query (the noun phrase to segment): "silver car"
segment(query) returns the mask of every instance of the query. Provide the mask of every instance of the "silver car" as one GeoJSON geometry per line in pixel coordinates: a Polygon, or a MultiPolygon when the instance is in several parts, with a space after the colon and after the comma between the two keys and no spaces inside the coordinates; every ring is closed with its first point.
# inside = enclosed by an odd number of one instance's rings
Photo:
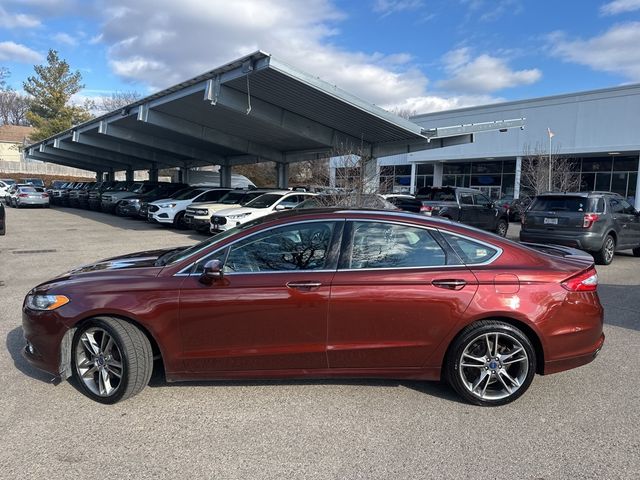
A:
{"type": "Polygon", "coordinates": [[[50,198],[48,193],[46,193],[45,189],[41,187],[29,186],[20,186],[10,195],[10,205],[19,208],[23,206],[41,206],[47,208],[50,206],[50,198]]]}

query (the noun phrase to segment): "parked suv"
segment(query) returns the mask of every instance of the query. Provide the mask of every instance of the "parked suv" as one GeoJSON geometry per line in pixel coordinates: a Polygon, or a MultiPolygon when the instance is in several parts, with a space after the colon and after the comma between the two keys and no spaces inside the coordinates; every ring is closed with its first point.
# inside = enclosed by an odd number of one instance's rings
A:
{"type": "Polygon", "coordinates": [[[422,202],[421,213],[427,215],[436,215],[482,229],[492,231],[503,237],[507,235],[508,225],[508,212],[505,208],[496,205],[491,200],[478,190],[467,188],[446,186],[444,187],[423,187],[418,190],[416,198],[422,202]]]}
{"type": "Polygon", "coordinates": [[[613,261],[615,251],[632,249],[635,256],[640,256],[640,213],[621,196],[611,192],[590,192],[566,193],[550,193],[538,195],[523,216],[520,237],[521,241],[538,243],[557,244],[578,248],[590,252],[598,264],[607,265],[613,261]]]}

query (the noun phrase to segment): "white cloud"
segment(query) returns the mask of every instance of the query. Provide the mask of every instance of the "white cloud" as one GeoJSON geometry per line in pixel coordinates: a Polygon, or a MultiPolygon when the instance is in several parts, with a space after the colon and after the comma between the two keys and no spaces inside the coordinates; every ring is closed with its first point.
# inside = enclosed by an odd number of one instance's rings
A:
{"type": "Polygon", "coordinates": [[[101,41],[108,46],[108,60],[114,72],[124,79],[148,84],[157,89],[168,86],[259,49],[272,53],[275,57],[334,84],[363,98],[378,104],[388,104],[423,95],[428,81],[424,74],[410,65],[411,56],[402,51],[389,55],[351,51],[330,44],[339,22],[345,16],[328,0],[311,0],[304,2],[293,0],[239,0],[232,2],[221,0],[140,0],[134,4],[121,0],[111,1],[101,34],[101,41]]]}
{"type": "Polygon", "coordinates": [[[504,15],[508,13],[513,14],[519,14],[524,10],[520,0],[460,0],[461,3],[469,8],[469,15],[482,21],[493,21],[497,20],[504,15]]]}
{"type": "Polygon", "coordinates": [[[509,67],[506,60],[486,54],[480,55],[472,60],[469,48],[464,47],[448,52],[443,58],[445,70],[452,78],[439,82],[439,86],[449,91],[471,93],[487,93],[521,85],[526,85],[534,83],[540,79],[543,73],[538,69],[513,70],[509,67]]]}
{"type": "Polygon", "coordinates": [[[71,46],[75,46],[78,43],[76,38],[64,32],[60,32],[53,35],[52,39],[58,43],[59,43],[71,46]]]}
{"type": "Polygon", "coordinates": [[[407,11],[416,11],[424,6],[423,0],[375,0],[373,7],[373,11],[380,14],[384,17],[396,13],[407,11]]]}
{"type": "Polygon", "coordinates": [[[622,13],[640,10],[640,0],[615,0],[601,6],[600,11],[601,15],[616,15],[622,13]]]}
{"type": "Polygon", "coordinates": [[[27,47],[27,46],[10,41],[3,42],[0,42],[0,61],[11,61],[27,63],[32,63],[39,62],[43,58],[41,54],[27,47]]]}
{"type": "Polygon", "coordinates": [[[11,13],[7,11],[0,5],[0,28],[12,29],[13,28],[34,28],[40,26],[41,22],[35,17],[30,15],[19,13],[11,13]]]}
{"type": "Polygon", "coordinates": [[[640,81],[640,37],[640,22],[630,22],[615,25],[601,35],[586,39],[569,40],[563,32],[556,32],[548,37],[552,48],[552,54],[566,61],[588,66],[595,70],[604,71],[623,75],[633,81],[640,81]]]}
{"type": "Polygon", "coordinates": [[[397,104],[385,106],[389,110],[395,109],[409,111],[415,111],[416,114],[434,112],[494,103],[502,102],[506,99],[499,97],[495,97],[487,95],[464,95],[442,96],[430,95],[432,96],[425,96],[408,98],[404,101],[397,104]]]}

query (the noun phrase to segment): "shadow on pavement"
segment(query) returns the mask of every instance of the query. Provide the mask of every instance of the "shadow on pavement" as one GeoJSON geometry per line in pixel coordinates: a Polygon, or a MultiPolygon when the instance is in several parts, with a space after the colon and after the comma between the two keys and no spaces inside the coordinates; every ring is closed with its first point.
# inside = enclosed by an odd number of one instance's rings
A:
{"type": "Polygon", "coordinates": [[[598,287],[598,293],[602,304],[605,310],[605,325],[613,325],[633,330],[640,331],[640,285],[618,285],[600,284],[598,287]]]}
{"type": "Polygon", "coordinates": [[[24,347],[25,343],[23,335],[23,331],[21,327],[17,327],[9,332],[6,338],[6,345],[7,349],[10,354],[16,368],[21,372],[31,378],[47,383],[51,383],[52,375],[43,372],[30,365],[22,355],[22,351],[24,347]]]}

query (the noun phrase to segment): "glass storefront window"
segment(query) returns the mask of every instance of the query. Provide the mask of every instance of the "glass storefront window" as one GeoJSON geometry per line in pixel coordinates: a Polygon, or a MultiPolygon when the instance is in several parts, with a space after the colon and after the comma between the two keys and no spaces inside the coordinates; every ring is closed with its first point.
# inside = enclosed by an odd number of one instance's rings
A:
{"type": "Polygon", "coordinates": [[[610,172],[612,168],[612,158],[584,158],[582,162],[582,172],[610,172]]]}
{"type": "Polygon", "coordinates": [[[625,173],[614,173],[612,178],[611,187],[611,191],[618,193],[624,197],[627,191],[627,185],[628,173],[624,172],[625,173]]]}
{"type": "Polygon", "coordinates": [[[471,178],[471,184],[475,186],[499,186],[501,183],[501,175],[473,175],[471,178]]]}
{"type": "Polygon", "coordinates": [[[503,173],[515,173],[516,165],[515,159],[514,161],[504,161],[503,164],[503,173]]]}
{"type": "Polygon", "coordinates": [[[502,173],[502,162],[477,162],[472,164],[472,173],[484,174],[485,173],[502,173]]]}
{"type": "Polygon", "coordinates": [[[611,173],[604,173],[600,172],[596,174],[595,190],[602,191],[609,191],[611,187],[611,173]]]}
{"type": "Polygon", "coordinates": [[[583,191],[590,191],[594,190],[595,182],[595,174],[593,173],[582,173],[581,178],[581,183],[580,190],[583,191]]]}
{"type": "Polygon", "coordinates": [[[639,192],[636,192],[636,189],[638,174],[637,172],[629,173],[627,198],[631,199],[633,204],[636,196],[639,192]]]}
{"type": "Polygon", "coordinates": [[[409,165],[396,165],[395,168],[395,176],[407,175],[411,175],[411,166],[409,165]]]}
{"type": "Polygon", "coordinates": [[[613,163],[613,168],[614,172],[627,171],[638,171],[638,157],[615,157],[613,163]]]}
{"type": "Polygon", "coordinates": [[[417,165],[416,174],[419,175],[432,175],[434,172],[434,165],[432,164],[419,164],[417,165]]]}

